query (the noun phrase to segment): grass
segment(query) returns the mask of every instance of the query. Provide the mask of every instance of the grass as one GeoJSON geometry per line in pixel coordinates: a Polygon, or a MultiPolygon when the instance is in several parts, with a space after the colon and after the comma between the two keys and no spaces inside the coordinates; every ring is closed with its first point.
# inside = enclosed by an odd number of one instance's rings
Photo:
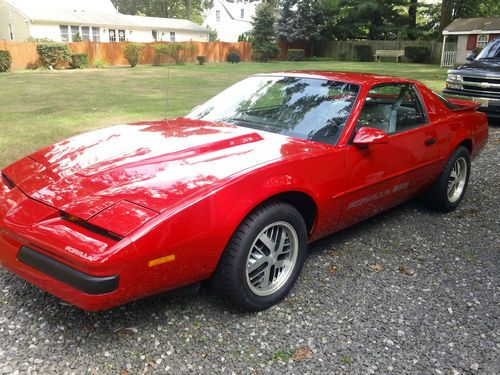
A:
{"type": "Polygon", "coordinates": [[[325,62],[290,62],[223,64],[194,65],[163,67],[139,66],[135,68],[115,68],[103,70],[63,71],[19,71],[12,73],[0,74],[0,168],[39,148],[78,133],[105,126],[141,120],[152,120],[185,115],[194,107],[235,82],[253,73],[305,69],[355,71],[394,75],[418,79],[436,90],[443,90],[447,70],[432,65],[410,64],[339,62],[329,61],[325,62]]]}

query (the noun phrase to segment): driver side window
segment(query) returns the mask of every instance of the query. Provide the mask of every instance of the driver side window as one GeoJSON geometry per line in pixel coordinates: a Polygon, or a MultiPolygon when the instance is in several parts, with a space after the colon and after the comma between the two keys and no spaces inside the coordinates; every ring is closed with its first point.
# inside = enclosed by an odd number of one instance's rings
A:
{"type": "Polygon", "coordinates": [[[375,128],[382,130],[389,134],[405,131],[416,127],[425,124],[426,120],[423,108],[413,86],[405,84],[391,84],[375,86],[371,89],[368,94],[356,127],[358,129],[364,126],[375,128]]]}

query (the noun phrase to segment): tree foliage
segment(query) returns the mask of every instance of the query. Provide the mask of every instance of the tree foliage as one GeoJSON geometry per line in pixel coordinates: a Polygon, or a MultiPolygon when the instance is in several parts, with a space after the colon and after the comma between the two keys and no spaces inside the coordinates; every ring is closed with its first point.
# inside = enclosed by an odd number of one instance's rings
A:
{"type": "Polygon", "coordinates": [[[184,18],[192,20],[201,24],[203,20],[203,10],[212,5],[212,2],[208,0],[111,0],[115,6],[121,13],[135,15],[142,15],[158,17],[173,18],[184,18]]]}
{"type": "Polygon", "coordinates": [[[279,53],[279,49],[276,44],[276,34],[274,28],[275,19],[273,6],[266,2],[264,2],[257,6],[255,16],[252,22],[254,30],[253,31],[253,40],[252,44],[255,58],[261,61],[268,61],[268,60],[276,57],[279,53]]]}
{"type": "Polygon", "coordinates": [[[282,15],[278,22],[278,34],[281,39],[288,42],[307,41],[314,41],[320,39],[321,33],[325,26],[324,7],[322,0],[283,0],[282,15]]]}

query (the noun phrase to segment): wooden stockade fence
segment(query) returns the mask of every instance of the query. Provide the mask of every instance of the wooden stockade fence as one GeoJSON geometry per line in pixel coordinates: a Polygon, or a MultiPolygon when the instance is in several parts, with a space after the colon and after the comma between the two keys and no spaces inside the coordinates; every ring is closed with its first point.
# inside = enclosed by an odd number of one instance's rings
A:
{"type": "MultiPolygon", "coordinates": [[[[200,55],[206,56],[206,62],[225,62],[228,54],[232,51],[237,51],[240,55],[242,61],[250,61],[252,56],[252,50],[251,43],[247,42],[230,43],[222,42],[183,42],[182,44],[192,45],[194,47],[193,52],[189,52],[187,62],[196,62],[196,57],[200,55]]],[[[69,48],[72,53],[84,53],[88,55],[90,64],[97,60],[103,60],[112,66],[118,66],[129,65],[123,53],[124,47],[128,44],[127,42],[111,43],[85,42],[79,42],[77,43],[68,43],[69,48]]],[[[23,43],[9,42],[0,40],[0,50],[8,50],[12,57],[12,65],[13,69],[25,69],[31,65],[35,65],[38,59],[38,54],[36,49],[37,43],[23,43]]],[[[153,44],[168,44],[163,42],[144,43],[144,57],[140,64],[152,64],[155,54],[153,44]]]]}

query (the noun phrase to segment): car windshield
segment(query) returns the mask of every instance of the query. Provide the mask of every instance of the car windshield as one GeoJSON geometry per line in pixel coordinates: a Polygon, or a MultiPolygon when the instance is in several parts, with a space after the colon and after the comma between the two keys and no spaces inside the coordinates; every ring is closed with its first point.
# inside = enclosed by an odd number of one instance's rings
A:
{"type": "Polygon", "coordinates": [[[190,113],[187,118],[216,122],[232,123],[236,125],[329,144],[336,144],[350,115],[359,90],[359,86],[349,83],[321,79],[277,76],[255,76],[246,79],[229,88],[190,113]]]}
{"type": "Polygon", "coordinates": [[[477,57],[476,60],[489,59],[493,60],[500,59],[500,39],[496,39],[486,46],[477,57]]]}

